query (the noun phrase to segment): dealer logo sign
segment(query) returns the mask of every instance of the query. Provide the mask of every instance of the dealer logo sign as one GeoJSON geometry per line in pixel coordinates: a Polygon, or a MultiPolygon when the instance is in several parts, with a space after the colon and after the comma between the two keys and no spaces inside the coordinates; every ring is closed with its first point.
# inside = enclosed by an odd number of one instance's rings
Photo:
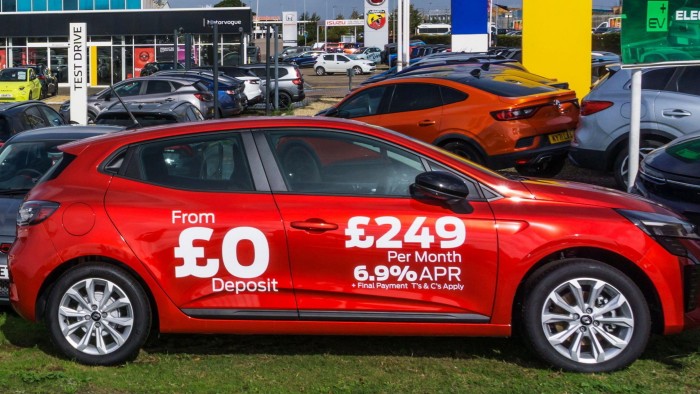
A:
{"type": "Polygon", "coordinates": [[[380,6],[384,4],[385,2],[385,0],[367,0],[367,3],[372,6],[380,6]]]}
{"type": "Polygon", "coordinates": [[[375,30],[379,30],[383,28],[386,24],[387,19],[386,15],[386,11],[382,10],[371,10],[367,12],[367,26],[375,30]]]}

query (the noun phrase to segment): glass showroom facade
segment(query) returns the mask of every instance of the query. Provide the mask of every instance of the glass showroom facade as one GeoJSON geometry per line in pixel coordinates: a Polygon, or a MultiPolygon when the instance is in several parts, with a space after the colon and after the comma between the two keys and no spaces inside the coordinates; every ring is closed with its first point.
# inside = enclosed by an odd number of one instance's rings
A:
{"type": "Polygon", "coordinates": [[[0,5],[0,12],[21,12],[44,11],[65,11],[88,10],[114,10],[137,9],[141,9],[141,0],[1,0],[0,5]]]}
{"type": "MultiPolygon", "coordinates": [[[[156,61],[173,62],[176,55],[179,61],[184,62],[186,37],[190,37],[192,62],[196,65],[212,65],[213,56],[213,25],[217,26],[219,41],[217,46],[219,57],[227,65],[238,61],[241,44],[252,31],[252,17],[250,8],[153,9],[94,11],[26,12],[0,13],[0,69],[22,65],[43,63],[52,69],[61,82],[67,82],[68,63],[69,23],[86,23],[88,39],[89,86],[105,86],[128,78],[140,76],[140,70],[146,63],[156,61]]],[[[71,5],[77,1],[32,0],[31,3],[59,3],[71,5]]],[[[99,3],[116,3],[128,5],[129,1],[111,1],[89,0],[95,6],[99,3]]],[[[18,8],[22,0],[8,1],[2,0],[3,7],[9,3],[16,3],[18,8]]],[[[79,5],[85,1],[77,0],[79,5]]]]}

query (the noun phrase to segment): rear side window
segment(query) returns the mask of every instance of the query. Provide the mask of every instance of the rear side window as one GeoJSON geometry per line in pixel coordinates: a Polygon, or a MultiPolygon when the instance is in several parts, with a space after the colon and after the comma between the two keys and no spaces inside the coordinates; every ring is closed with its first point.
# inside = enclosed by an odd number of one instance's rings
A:
{"type": "Polygon", "coordinates": [[[240,136],[235,134],[231,135],[225,135],[188,137],[147,143],[135,148],[135,153],[130,160],[124,176],[171,188],[188,190],[209,191],[254,191],[253,183],[240,136]]]}
{"type": "MultiPolygon", "coordinates": [[[[655,90],[665,90],[666,86],[673,75],[676,69],[674,68],[662,68],[658,69],[653,69],[648,71],[643,74],[642,83],[642,89],[655,90]]],[[[669,89],[672,91],[675,89],[669,89]]]]}
{"type": "Polygon", "coordinates": [[[151,94],[168,93],[172,91],[171,84],[167,81],[155,81],[153,80],[148,82],[146,90],[146,94],[151,94]]]}
{"type": "Polygon", "coordinates": [[[437,107],[442,105],[442,100],[440,92],[440,86],[432,84],[424,84],[407,83],[396,85],[391,101],[389,111],[389,113],[422,110],[437,107]]]}
{"type": "Polygon", "coordinates": [[[42,115],[40,111],[36,106],[33,106],[28,108],[22,115],[22,122],[26,129],[32,129],[42,127],[48,127],[50,126],[47,122],[42,115]]]}
{"type": "Polygon", "coordinates": [[[677,82],[678,88],[678,92],[683,93],[695,95],[700,95],[700,67],[686,67],[677,82]]]}
{"type": "Polygon", "coordinates": [[[464,101],[468,98],[468,94],[464,92],[460,91],[456,89],[444,86],[441,86],[440,88],[444,105],[452,104],[458,102],[464,101]]]}

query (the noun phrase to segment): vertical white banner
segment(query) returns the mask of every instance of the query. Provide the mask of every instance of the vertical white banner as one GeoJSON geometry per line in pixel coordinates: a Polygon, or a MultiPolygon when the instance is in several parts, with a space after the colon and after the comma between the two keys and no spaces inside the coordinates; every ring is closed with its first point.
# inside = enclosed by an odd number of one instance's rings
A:
{"type": "Polygon", "coordinates": [[[87,106],[87,98],[88,94],[87,83],[88,74],[87,65],[87,32],[86,23],[70,23],[69,28],[68,74],[70,90],[70,121],[86,126],[88,117],[87,106]]]}
{"type": "Polygon", "coordinates": [[[364,22],[364,46],[368,47],[372,46],[382,48],[388,43],[389,35],[389,0],[365,0],[364,22]]]}
{"type": "Polygon", "coordinates": [[[283,12],[283,24],[282,33],[283,45],[284,47],[293,46],[297,46],[297,35],[298,31],[297,28],[298,17],[297,12],[283,12]]]}

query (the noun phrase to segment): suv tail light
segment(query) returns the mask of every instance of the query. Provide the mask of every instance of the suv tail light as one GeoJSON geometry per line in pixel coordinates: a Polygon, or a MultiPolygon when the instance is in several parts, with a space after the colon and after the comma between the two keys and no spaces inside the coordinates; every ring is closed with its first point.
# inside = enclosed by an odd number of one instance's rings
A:
{"type": "Polygon", "coordinates": [[[52,201],[37,201],[27,201],[22,204],[17,215],[17,226],[26,226],[40,223],[53,214],[58,208],[60,204],[52,201]]]}
{"type": "Polygon", "coordinates": [[[599,112],[612,106],[614,102],[606,101],[590,101],[584,100],[581,104],[581,110],[580,115],[584,116],[593,114],[599,112]]]}
{"type": "Polygon", "coordinates": [[[292,81],[295,85],[302,85],[303,83],[303,81],[301,73],[299,69],[297,68],[295,68],[297,78],[292,81]]]}
{"type": "Polygon", "coordinates": [[[491,114],[496,120],[501,121],[509,121],[528,118],[534,115],[538,108],[539,107],[527,107],[529,108],[524,108],[510,109],[498,111],[491,112],[491,114]]]}
{"type": "Polygon", "coordinates": [[[212,101],[213,101],[213,97],[212,94],[206,93],[195,93],[194,96],[201,101],[207,102],[212,101]]]}

